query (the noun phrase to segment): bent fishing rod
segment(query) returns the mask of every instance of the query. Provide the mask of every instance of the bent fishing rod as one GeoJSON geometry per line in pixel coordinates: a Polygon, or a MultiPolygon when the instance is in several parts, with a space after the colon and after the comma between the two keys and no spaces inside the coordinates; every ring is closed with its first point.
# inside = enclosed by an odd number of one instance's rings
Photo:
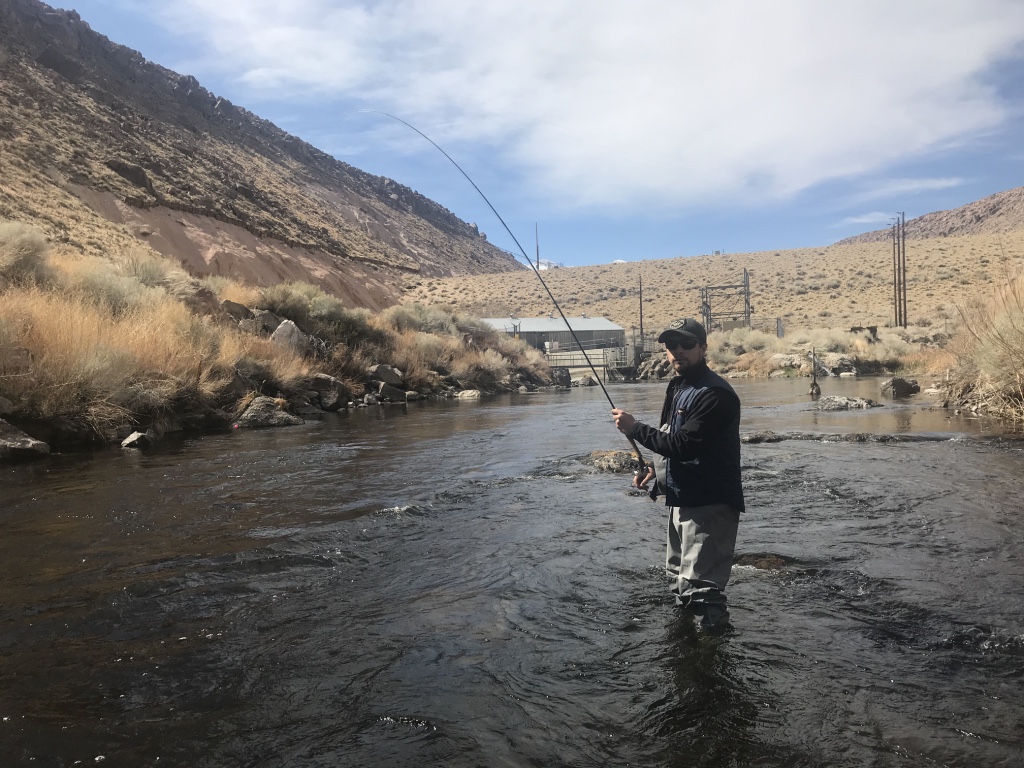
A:
{"type": "MultiPolygon", "coordinates": [[[[405,120],[389,113],[370,109],[362,109],[358,112],[379,114],[401,123],[418,134],[444,155],[472,186],[484,201],[512,239],[527,263],[540,282],[570,333],[577,347],[582,353],[598,384],[611,407],[616,408],[595,367],[552,292],[512,231],[484,193],[462,167],[439,145],[423,132],[405,120]]],[[[647,463],[635,441],[631,437],[626,436],[638,461],[641,471],[647,463]]]]}

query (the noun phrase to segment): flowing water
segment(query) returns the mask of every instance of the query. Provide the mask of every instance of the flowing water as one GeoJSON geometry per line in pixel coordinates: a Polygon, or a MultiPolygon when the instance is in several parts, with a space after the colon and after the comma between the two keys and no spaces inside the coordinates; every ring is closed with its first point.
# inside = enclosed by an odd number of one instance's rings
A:
{"type": "MultiPolygon", "coordinates": [[[[699,636],[674,611],[663,569],[665,507],[629,493],[627,476],[599,473],[581,460],[593,449],[628,449],[599,390],[549,391],[484,400],[360,409],[292,428],[190,437],[149,450],[66,456],[0,469],[0,766],[232,766],[1018,766],[1024,764],[1024,527],[1020,511],[1024,442],[993,438],[1000,428],[907,402],[861,412],[812,412],[804,381],[738,382],[744,405],[743,433],[769,430],[795,438],[743,445],[746,498],[730,595],[735,631],[721,639],[699,636]]],[[[611,387],[617,405],[656,420],[664,387],[660,384],[611,387]]],[[[824,393],[878,397],[878,380],[828,381],[824,393]]]]}

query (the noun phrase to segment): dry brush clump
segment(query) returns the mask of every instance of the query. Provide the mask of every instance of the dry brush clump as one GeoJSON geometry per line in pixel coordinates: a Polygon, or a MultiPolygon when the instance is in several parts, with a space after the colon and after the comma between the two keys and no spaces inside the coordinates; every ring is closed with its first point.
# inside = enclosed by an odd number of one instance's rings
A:
{"type": "Polygon", "coordinates": [[[294,355],[264,339],[247,337],[191,313],[182,303],[170,297],[115,313],[107,304],[83,294],[51,292],[37,287],[5,291],[0,319],[0,360],[0,393],[16,404],[20,413],[39,419],[61,419],[108,439],[123,425],[159,425],[181,411],[215,404],[238,370],[245,369],[248,361],[257,360],[279,387],[295,386],[309,367],[294,355]]]}
{"type": "Polygon", "coordinates": [[[950,394],[955,401],[972,409],[1019,422],[1024,420],[1024,277],[1015,277],[986,301],[978,301],[960,307],[962,321],[961,330],[951,347],[959,365],[950,384],[950,394]]]}
{"type": "Polygon", "coordinates": [[[44,236],[34,228],[20,222],[0,222],[0,289],[8,285],[28,285],[48,282],[51,276],[47,256],[49,248],[44,236]]]}
{"type": "Polygon", "coordinates": [[[294,388],[309,371],[308,363],[265,339],[246,335],[191,312],[182,299],[195,292],[197,286],[175,266],[154,256],[132,254],[116,260],[49,252],[43,238],[26,227],[0,224],[0,395],[13,403],[15,419],[61,421],[77,432],[108,440],[126,426],[152,426],[159,429],[182,411],[220,406],[237,372],[257,367],[275,387],[294,388]]]}
{"type": "MultiPolygon", "coordinates": [[[[429,306],[413,303],[393,306],[374,316],[366,309],[350,309],[318,287],[299,282],[288,282],[259,290],[251,305],[290,320],[318,340],[320,352],[318,363],[324,371],[342,380],[353,392],[362,388],[367,368],[376,363],[391,364],[404,372],[406,386],[416,390],[437,388],[446,377],[452,376],[464,387],[490,388],[517,375],[535,384],[549,381],[548,367],[542,354],[525,343],[498,332],[477,318],[441,305],[429,306]]],[[[222,295],[233,288],[228,281],[221,280],[206,284],[222,295]]]]}

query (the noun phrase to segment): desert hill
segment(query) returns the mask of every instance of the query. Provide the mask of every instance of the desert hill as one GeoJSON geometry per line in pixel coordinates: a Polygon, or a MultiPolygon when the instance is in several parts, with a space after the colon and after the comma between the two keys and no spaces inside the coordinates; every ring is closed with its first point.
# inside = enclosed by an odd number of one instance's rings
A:
{"type": "MultiPolygon", "coordinates": [[[[749,274],[754,326],[774,333],[779,318],[785,329],[885,325],[893,320],[893,259],[889,231],[885,230],[820,248],[696,256],[605,265],[542,270],[540,274],[568,316],[604,316],[628,329],[639,324],[640,279],[643,281],[644,330],[658,329],[679,316],[700,316],[701,286],[742,285],[744,268],[749,274]]],[[[932,214],[907,222],[908,316],[913,325],[949,328],[958,320],[957,307],[975,298],[988,296],[1011,277],[1024,272],[1024,189],[1015,189],[954,210],[932,214]]],[[[403,300],[448,305],[483,316],[545,316],[554,310],[536,275],[528,271],[494,276],[418,280],[403,300]]],[[[742,299],[732,297],[712,307],[716,311],[742,310],[742,299]]]]}
{"type": "Polygon", "coordinates": [[[172,72],[96,33],[73,11],[56,10],[35,0],[0,0],[0,217],[35,223],[54,241],[84,253],[99,254],[148,247],[178,260],[195,275],[220,274],[263,285],[290,279],[314,283],[356,305],[377,309],[393,304],[409,275],[444,276],[523,269],[508,254],[489,244],[478,230],[436,203],[390,179],[370,175],[333,158],[203,88],[195,79],[172,72]]]}
{"type": "MultiPolygon", "coordinates": [[[[991,195],[983,199],[952,210],[934,212],[906,221],[906,239],[929,239],[975,235],[989,235],[1013,232],[1024,228],[1024,186],[991,195]]],[[[838,241],[838,245],[872,242],[890,242],[891,231],[887,228],[838,241]]]]}
{"type": "MultiPolygon", "coordinates": [[[[0,218],[33,222],[60,248],[102,256],[151,249],[177,260],[195,276],[225,275],[260,286],[294,279],[318,285],[350,306],[379,310],[403,300],[448,305],[480,316],[543,316],[554,310],[535,275],[445,208],[402,185],[346,165],[203,88],[194,78],[176,74],[93,32],[74,11],[55,10],[35,0],[0,0],[0,218]]],[[[701,256],[552,270],[542,272],[567,314],[603,315],[628,328],[639,324],[640,278],[644,285],[644,325],[649,331],[680,315],[698,315],[702,285],[738,285],[749,271],[755,324],[773,331],[779,319],[786,328],[887,324],[892,318],[892,260],[888,229],[817,248],[701,256]]],[[[987,293],[1021,270],[1024,253],[1024,192],[1023,188],[997,194],[955,210],[933,213],[908,221],[908,300],[910,321],[936,325],[956,321],[956,305],[987,293]]]]}

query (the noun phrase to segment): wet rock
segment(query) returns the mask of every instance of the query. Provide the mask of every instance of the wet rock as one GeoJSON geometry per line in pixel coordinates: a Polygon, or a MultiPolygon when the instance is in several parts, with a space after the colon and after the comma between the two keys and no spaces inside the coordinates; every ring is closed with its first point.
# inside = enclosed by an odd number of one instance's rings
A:
{"type": "Polygon", "coordinates": [[[771,431],[766,430],[748,434],[742,435],[740,439],[742,443],[756,444],[763,443],[771,443],[780,442],[785,438],[771,431]]]}
{"type": "Polygon", "coordinates": [[[256,428],[297,425],[304,423],[301,418],[285,411],[281,406],[282,402],[271,397],[262,396],[255,398],[236,423],[237,427],[256,428]]]}
{"type": "Polygon", "coordinates": [[[471,389],[458,392],[456,396],[459,399],[480,399],[482,394],[480,390],[471,389]]]}
{"type": "Polygon", "coordinates": [[[856,409],[865,409],[875,407],[881,407],[881,404],[869,399],[852,397],[829,395],[820,398],[814,405],[814,410],[823,411],[834,411],[856,409]]]}
{"type": "Polygon", "coordinates": [[[884,381],[881,385],[881,392],[895,398],[907,397],[919,393],[921,388],[917,381],[913,379],[907,379],[900,377],[894,377],[884,381]]]}
{"type": "Polygon", "coordinates": [[[737,557],[734,564],[740,566],[752,567],[759,570],[774,571],[780,570],[784,568],[792,562],[792,558],[787,558],[776,554],[768,553],[751,553],[737,557]]]}
{"type": "Polygon", "coordinates": [[[391,402],[406,402],[408,398],[406,390],[382,381],[379,385],[378,392],[377,392],[379,399],[391,402]]]}
{"type": "Polygon", "coordinates": [[[33,460],[46,457],[50,452],[50,445],[29,436],[0,418],[0,461],[20,461],[33,460]]]}
{"type": "Polygon", "coordinates": [[[846,373],[856,375],[855,360],[849,355],[844,353],[828,352],[818,356],[819,363],[833,375],[838,376],[846,373]]]}
{"type": "Polygon", "coordinates": [[[337,411],[347,403],[350,395],[346,386],[339,380],[329,375],[321,373],[313,376],[309,383],[310,388],[317,393],[321,408],[326,411],[337,411]]]}
{"type": "Polygon", "coordinates": [[[550,369],[553,385],[560,387],[571,387],[571,377],[568,367],[555,366],[550,369]]]}
{"type": "Polygon", "coordinates": [[[381,364],[376,364],[367,369],[367,375],[373,380],[380,381],[385,383],[394,387],[404,387],[404,374],[398,369],[392,366],[381,364]]]}
{"type": "Polygon", "coordinates": [[[631,472],[637,468],[637,461],[635,455],[628,451],[618,451],[598,450],[591,453],[585,462],[595,467],[598,471],[619,474],[631,472]]]}
{"type": "Polygon", "coordinates": [[[589,387],[598,386],[598,382],[591,374],[586,374],[572,381],[571,384],[574,387],[589,387]]]}
{"type": "Polygon", "coordinates": [[[318,405],[319,398],[316,392],[311,391],[307,393],[300,393],[292,395],[288,400],[288,407],[290,412],[305,419],[313,418],[317,419],[322,417],[322,411],[318,405]]]}
{"type": "Polygon", "coordinates": [[[0,397],[0,416],[10,414],[14,412],[15,408],[14,404],[9,400],[1,396],[0,397]]]}
{"type": "Polygon", "coordinates": [[[155,440],[155,435],[148,430],[145,432],[134,431],[123,440],[120,444],[122,448],[142,448],[149,447],[155,440]]]}
{"type": "Polygon", "coordinates": [[[378,405],[380,401],[376,395],[371,393],[364,394],[362,401],[362,405],[367,406],[374,405],[378,405]]]}

